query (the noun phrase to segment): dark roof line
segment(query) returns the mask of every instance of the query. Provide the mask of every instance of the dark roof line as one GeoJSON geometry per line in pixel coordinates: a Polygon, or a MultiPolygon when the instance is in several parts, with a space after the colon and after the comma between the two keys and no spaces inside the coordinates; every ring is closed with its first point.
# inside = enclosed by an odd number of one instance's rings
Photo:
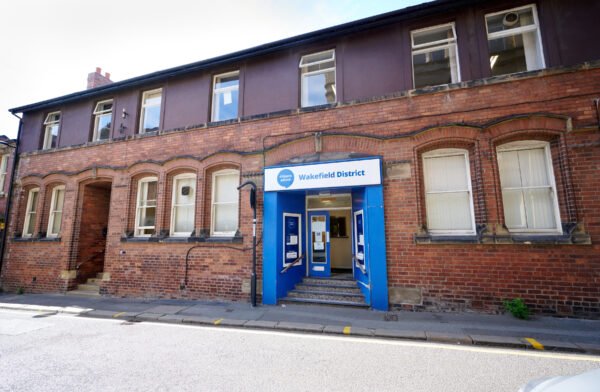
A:
{"type": "Polygon", "coordinates": [[[39,102],[8,109],[12,113],[22,113],[60,105],[66,103],[111,93],[124,89],[154,82],[172,77],[203,70],[227,63],[232,63],[252,57],[263,55],[290,48],[312,43],[318,40],[324,40],[342,35],[353,33],[391,24],[403,20],[432,14],[478,2],[477,0],[437,0],[386,13],[377,15],[335,26],[299,35],[216,57],[167,69],[113,83],[95,88],[81,91],[39,102]]]}

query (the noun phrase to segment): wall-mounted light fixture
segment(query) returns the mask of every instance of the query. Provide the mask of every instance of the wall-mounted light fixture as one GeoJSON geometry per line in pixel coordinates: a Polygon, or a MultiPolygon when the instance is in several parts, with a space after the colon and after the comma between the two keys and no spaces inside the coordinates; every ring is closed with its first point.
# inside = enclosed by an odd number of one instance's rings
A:
{"type": "Polygon", "coordinates": [[[123,108],[122,111],[122,118],[125,119],[129,114],[127,113],[125,108],[123,108]]]}

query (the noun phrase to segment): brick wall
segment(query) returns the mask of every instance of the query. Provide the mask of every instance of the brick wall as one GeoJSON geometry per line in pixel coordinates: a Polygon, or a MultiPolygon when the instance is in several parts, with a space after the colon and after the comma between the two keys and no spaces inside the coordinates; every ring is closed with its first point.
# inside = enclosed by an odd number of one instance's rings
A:
{"type": "MultiPolygon", "coordinates": [[[[322,152],[382,155],[385,166],[407,165],[407,175],[384,177],[388,283],[391,290],[399,289],[416,291],[422,300],[411,304],[390,296],[393,306],[416,308],[498,310],[503,299],[521,297],[537,311],[552,314],[598,316],[600,310],[600,137],[593,100],[600,95],[600,68],[581,67],[577,70],[543,72],[529,76],[478,81],[446,89],[405,93],[397,96],[321,110],[245,120],[241,122],[189,130],[176,130],[93,146],[27,154],[21,159],[19,191],[37,182],[43,187],[58,176],[66,183],[65,214],[73,214],[78,184],[96,178],[108,178],[113,184],[104,270],[112,275],[102,286],[102,291],[111,295],[186,298],[216,298],[248,300],[241,288],[251,272],[251,210],[247,202],[248,190],[240,193],[240,227],[244,243],[203,243],[191,252],[188,264],[188,284],[184,287],[187,251],[195,244],[186,243],[122,241],[123,234],[131,227],[133,209],[131,201],[136,176],[147,171],[159,176],[159,204],[157,222],[169,228],[170,179],[175,172],[192,171],[197,173],[196,229],[210,227],[210,172],[223,163],[241,168],[242,180],[251,178],[261,185],[261,167],[316,152],[314,133],[321,132],[322,152]],[[495,148],[498,144],[517,139],[550,140],[562,222],[578,222],[580,231],[591,237],[591,245],[523,244],[508,243],[448,244],[415,243],[415,235],[424,231],[426,213],[424,205],[420,154],[433,147],[466,146],[469,152],[477,224],[486,225],[489,238],[505,234],[495,148]]],[[[75,219],[67,215],[64,221],[64,234],[60,243],[10,241],[9,260],[2,271],[2,284],[10,290],[23,285],[33,291],[55,291],[62,287],[52,275],[61,267],[66,270],[76,242],[75,219]],[[47,284],[34,286],[30,282],[33,274],[48,275],[47,284]]],[[[262,191],[259,195],[259,237],[262,230],[262,191]]],[[[16,211],[21,211],[22,198],[18,198],[16,211]]]]}

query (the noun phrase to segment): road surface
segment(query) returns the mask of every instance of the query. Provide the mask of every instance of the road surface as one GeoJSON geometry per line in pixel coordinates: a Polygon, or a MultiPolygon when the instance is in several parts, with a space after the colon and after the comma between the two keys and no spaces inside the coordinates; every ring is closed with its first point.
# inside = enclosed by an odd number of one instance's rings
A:
{"type": "Polygon", "coordinates": [[[53,315],[22,311],[0,310],[0,391],[104,391],[108,390],[147,391],[171,390],[184,391],[455,391],[515,391],[528,380],[545,376],[573,374],[600,367],[600,356],[591,356],[462,346],[338,336],[299,334],[268,331],[147,323],[132,323],[119,320],[94,319],[61,314],[53,315]]]}

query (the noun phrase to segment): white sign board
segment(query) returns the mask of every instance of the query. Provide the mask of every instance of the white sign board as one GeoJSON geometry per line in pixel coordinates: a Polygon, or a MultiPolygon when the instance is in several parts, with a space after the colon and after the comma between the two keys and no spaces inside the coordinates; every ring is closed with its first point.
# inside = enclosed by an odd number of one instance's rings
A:
{"type": "Polygon", "coordinates": [[[311,189],[373,185],[381,185],[381,162],[379,158],[370,158],[336,162],[320,163],[304,165],[281,167],[265,168],[264,183],[264,191],[277,191],[311,189]]]}

